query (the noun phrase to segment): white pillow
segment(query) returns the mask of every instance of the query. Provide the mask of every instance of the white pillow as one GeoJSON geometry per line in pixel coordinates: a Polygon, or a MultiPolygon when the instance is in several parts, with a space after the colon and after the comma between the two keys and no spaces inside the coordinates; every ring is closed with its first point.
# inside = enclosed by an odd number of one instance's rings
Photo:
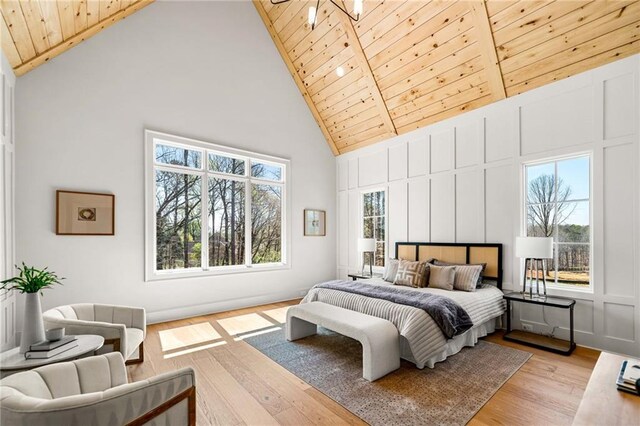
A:
{"type": "Polygon", "coordinates": [[[400,261],[396,259],[388,258],[385,267],[383,275],[383,278],[385,281],[393,283],[395,279],[397,273],[399,262],[400,261]]]}

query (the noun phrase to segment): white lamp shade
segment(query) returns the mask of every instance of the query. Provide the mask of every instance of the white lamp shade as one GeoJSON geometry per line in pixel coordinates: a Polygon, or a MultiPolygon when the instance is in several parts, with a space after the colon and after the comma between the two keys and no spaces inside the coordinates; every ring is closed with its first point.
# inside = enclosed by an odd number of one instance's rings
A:
{"type": "Polygon", "coordinates": [[[515,256],[519,258],[548,259],[553,257],[553,237],[516,237],[515,256]]]}
{"type": "Polygon", "coordinates": [[[376,240],[372,238],[359,238],[358,241],[358,251],[361,252],[375,252],[376,246],[376,240]]]}

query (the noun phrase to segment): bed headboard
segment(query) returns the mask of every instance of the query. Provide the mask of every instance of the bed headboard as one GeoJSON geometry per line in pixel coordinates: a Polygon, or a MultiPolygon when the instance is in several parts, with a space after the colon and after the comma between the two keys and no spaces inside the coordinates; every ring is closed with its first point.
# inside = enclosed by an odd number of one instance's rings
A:
{"type": "Polygon", "coordinates": [[[440,243],[418,242],[396,242],[396,258],[414,261],[417,260],[426,260],[433,258],[444,262],[469,264],[480,263],[487,263],[484,273],[484,277],[491,280],[496,280],[498,289],[502,289],[503,274],[502,267],[502,244],[484,243],[440,243]]]}

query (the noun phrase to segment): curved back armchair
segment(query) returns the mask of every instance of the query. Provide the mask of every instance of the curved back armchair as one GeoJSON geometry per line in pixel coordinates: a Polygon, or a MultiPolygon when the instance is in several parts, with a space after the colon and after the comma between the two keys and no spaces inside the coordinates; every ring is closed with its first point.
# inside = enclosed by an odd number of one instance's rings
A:
{"type": "Polygon", "coordinates": [[[68,335],[87,334],[101,335],[105,340],[105,347],[112,346],[113,350],[120,352],[128,364],[142,362],[144,358],[144,348],[143,343],[146,336],[146,314],[144,308],[87,303],[81,303],[62,306],[51,309],[43,313],[44,324],[46,328],[64,327],[68,335]],[[132,360],[131,358],[138,348],[138,358],[132,360]]]}
{"type": "Polygon", "coordinates": [[[143,381],[128,383],[125,363],[120,353],[114,352],[108,354],[90,357],[71,362],[58,363],[15,374],[0,381],[0,424],[40,426],[49,425],[91,425],[100,426],[123,425],[133,426],[142,425],[195,425],[195,374],[192,368],[184,368],[174,372],[162,374],[143,381]]]}

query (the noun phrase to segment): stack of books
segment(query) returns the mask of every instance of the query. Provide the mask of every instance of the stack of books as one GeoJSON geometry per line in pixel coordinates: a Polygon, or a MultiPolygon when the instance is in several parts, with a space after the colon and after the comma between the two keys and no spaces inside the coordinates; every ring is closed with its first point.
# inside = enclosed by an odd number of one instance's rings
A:
{"type": "Polygon", "coordinates": [[[623,362],[621,368],[618,378],[616,382],[618,390],[627,392],[632,393],[636,395],[640,395],[636,387],[636,383],[640,378],[640,361],[630,359],[623,362]]]}
{"type": "Polygon", "coordinates": [[[25,359],[45,359],[53,357],[69,350],[77,346],[77,341],[76,336],[69,335],[55,341],[49,341],[47,340],[36,343],[30,346],[30,350],[25,353],[25,359]]]}

